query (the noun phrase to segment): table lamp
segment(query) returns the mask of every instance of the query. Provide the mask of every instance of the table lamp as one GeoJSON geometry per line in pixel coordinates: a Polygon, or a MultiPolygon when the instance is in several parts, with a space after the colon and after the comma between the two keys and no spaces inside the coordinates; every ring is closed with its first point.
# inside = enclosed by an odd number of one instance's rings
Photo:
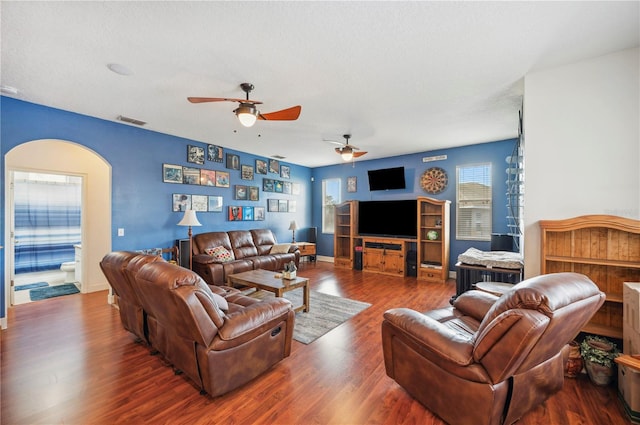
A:
{"type": "Polygon", "coordinates": [[[182,226],[188,226],[189,248],[189,269],[192,269],[192,226],[201,226],[201,224],[198,220],[195,211],[190,209],[185,210],[184,215],[182,219],[177,225],[182,226]]]}
{"type": "Polygon", "coordinates": [[[297,224],[295,220],[292,220],[288,229],[292,231],[292,243],[295,243],[295,230],[297,230],[297,224]]]}

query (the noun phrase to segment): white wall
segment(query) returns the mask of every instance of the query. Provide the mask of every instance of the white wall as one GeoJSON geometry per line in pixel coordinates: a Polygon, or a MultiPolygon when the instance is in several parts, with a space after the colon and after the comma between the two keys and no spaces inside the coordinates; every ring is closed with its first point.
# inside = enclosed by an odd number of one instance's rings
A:
{"type": "Polygon", "coordinates": [[[540,274],[540,241],[539,220],[561,219],[590,214],[605,214],[640,219],[640,94],[639,49],[635,48],[552,69],[530,74],[525,77],[524,108],[524,149],[525,163],[524,216],[525,234],[524,253],[526,278],[540,274]]]}
{"type": "MultiPolygon", "coordinates": [[[[42,171],[80,175],[84,176],[82,239],[83,252],[82,281],[82,292],[92,292],[108,289],[108,284],[98,264],[106,253],[111,252],[111,168],[108,163],[94,152],[79,144],[58,140],[39,140],[22,144],[14,148],[6,154],[5,164],[7,173],[13,170],[42,171]]],[[[10,263],[5,259],[5,265],[10,263]]]]}

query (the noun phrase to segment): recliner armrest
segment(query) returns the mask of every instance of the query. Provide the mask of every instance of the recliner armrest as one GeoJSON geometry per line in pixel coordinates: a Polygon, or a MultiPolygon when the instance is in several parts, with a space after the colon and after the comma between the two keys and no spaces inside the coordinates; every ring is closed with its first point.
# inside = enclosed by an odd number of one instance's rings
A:
{"type": "Polygon", "coordinates": [[[224,319],[224,325],[217,331],[220,339],[227,341],[242,337],[246,337],[253,332],[256,336],[283,319],[292,310],[292,306],[289,300],[282,298],[272,298],[246,307],[242,309],[226,315],[224,319]]]}
{"type": "Polygon", "coordinates": [[[426,349],[438,355],[442,358],[461,366],[468,365],[474,363],[473,356],[473,341],[463,334],[459,333],[435,320],[416,311],[406,308],[395,308],[384,313],[384,319],[390,324],[403,332],[420,344],[426,349]]]}
{"type": "Polygon", "coordinates": [[[220,262],[213,257],[213,256],[206,254],[197,254],[192,257],[192,262],[194,263],[207,264],[217,263],[220,262]]]}

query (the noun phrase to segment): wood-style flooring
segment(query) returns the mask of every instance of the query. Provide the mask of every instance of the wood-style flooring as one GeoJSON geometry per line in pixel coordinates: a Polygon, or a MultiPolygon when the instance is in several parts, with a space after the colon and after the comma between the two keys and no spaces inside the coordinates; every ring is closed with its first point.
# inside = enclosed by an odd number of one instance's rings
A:
{"type": "MultiPolygon", "coordinates": [[[[302,265],[298,274],[311,278],[311,289],[371,303],[371,307],[309,345],[293,342],[292,354],[266,373],[241,388],[215,399],[203,395],[183,376],[174,374],[159,356],[151,356],[148,348],[134,341],[134,337],[122,328],[117,310],[107,304],[107,292],[62,297],[11,307],[8,317],[9,328],[2,331],[1,350],[1,424],[373,424],[443,424],[440,420],[413,399],[384,372],[380,327],[384,310],[401,306],[423,311],[447,305],[450,297],[455,291],[455,281],[439,284],[419,283],[413,278],[398,278],[334,268],[332,264],[320,263],[302,265]]],[[[620,408],[615,386],[604,388],[591,384],[585,375],[574,379],[566,379],[564,389],[521,419],[520,424],[629,424],[620,408]]],[[[463,409],[474,409],[462,399],[451,399],[463,409]]]]}

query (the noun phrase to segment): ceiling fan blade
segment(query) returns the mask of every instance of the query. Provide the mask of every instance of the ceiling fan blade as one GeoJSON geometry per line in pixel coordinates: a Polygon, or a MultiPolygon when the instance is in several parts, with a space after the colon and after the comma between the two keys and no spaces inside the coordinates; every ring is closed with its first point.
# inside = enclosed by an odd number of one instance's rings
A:
{"type": "Polygon", "coordinates": [[[263,120],[296,120],[299,116],[301,111],[301,107],[302,106],[298,105],[293,107],[278,111],[269,113],[258,113],[258,119],[263,120]]]}
{"type": "Polygon", "coordinates": [[[221,98],[199,97],[187,97],[188,101],[192,103],[197,103],[218,102],[227,101],[234,102],[254,104],[261,104],[264,102],[251,100],[234,98],[221,98]]]}
{"type": "Polygon", "coordinates": [[[353,152],[353,157],[356,158],[364,155],[368,153],[366,152],[353,152]]]}

